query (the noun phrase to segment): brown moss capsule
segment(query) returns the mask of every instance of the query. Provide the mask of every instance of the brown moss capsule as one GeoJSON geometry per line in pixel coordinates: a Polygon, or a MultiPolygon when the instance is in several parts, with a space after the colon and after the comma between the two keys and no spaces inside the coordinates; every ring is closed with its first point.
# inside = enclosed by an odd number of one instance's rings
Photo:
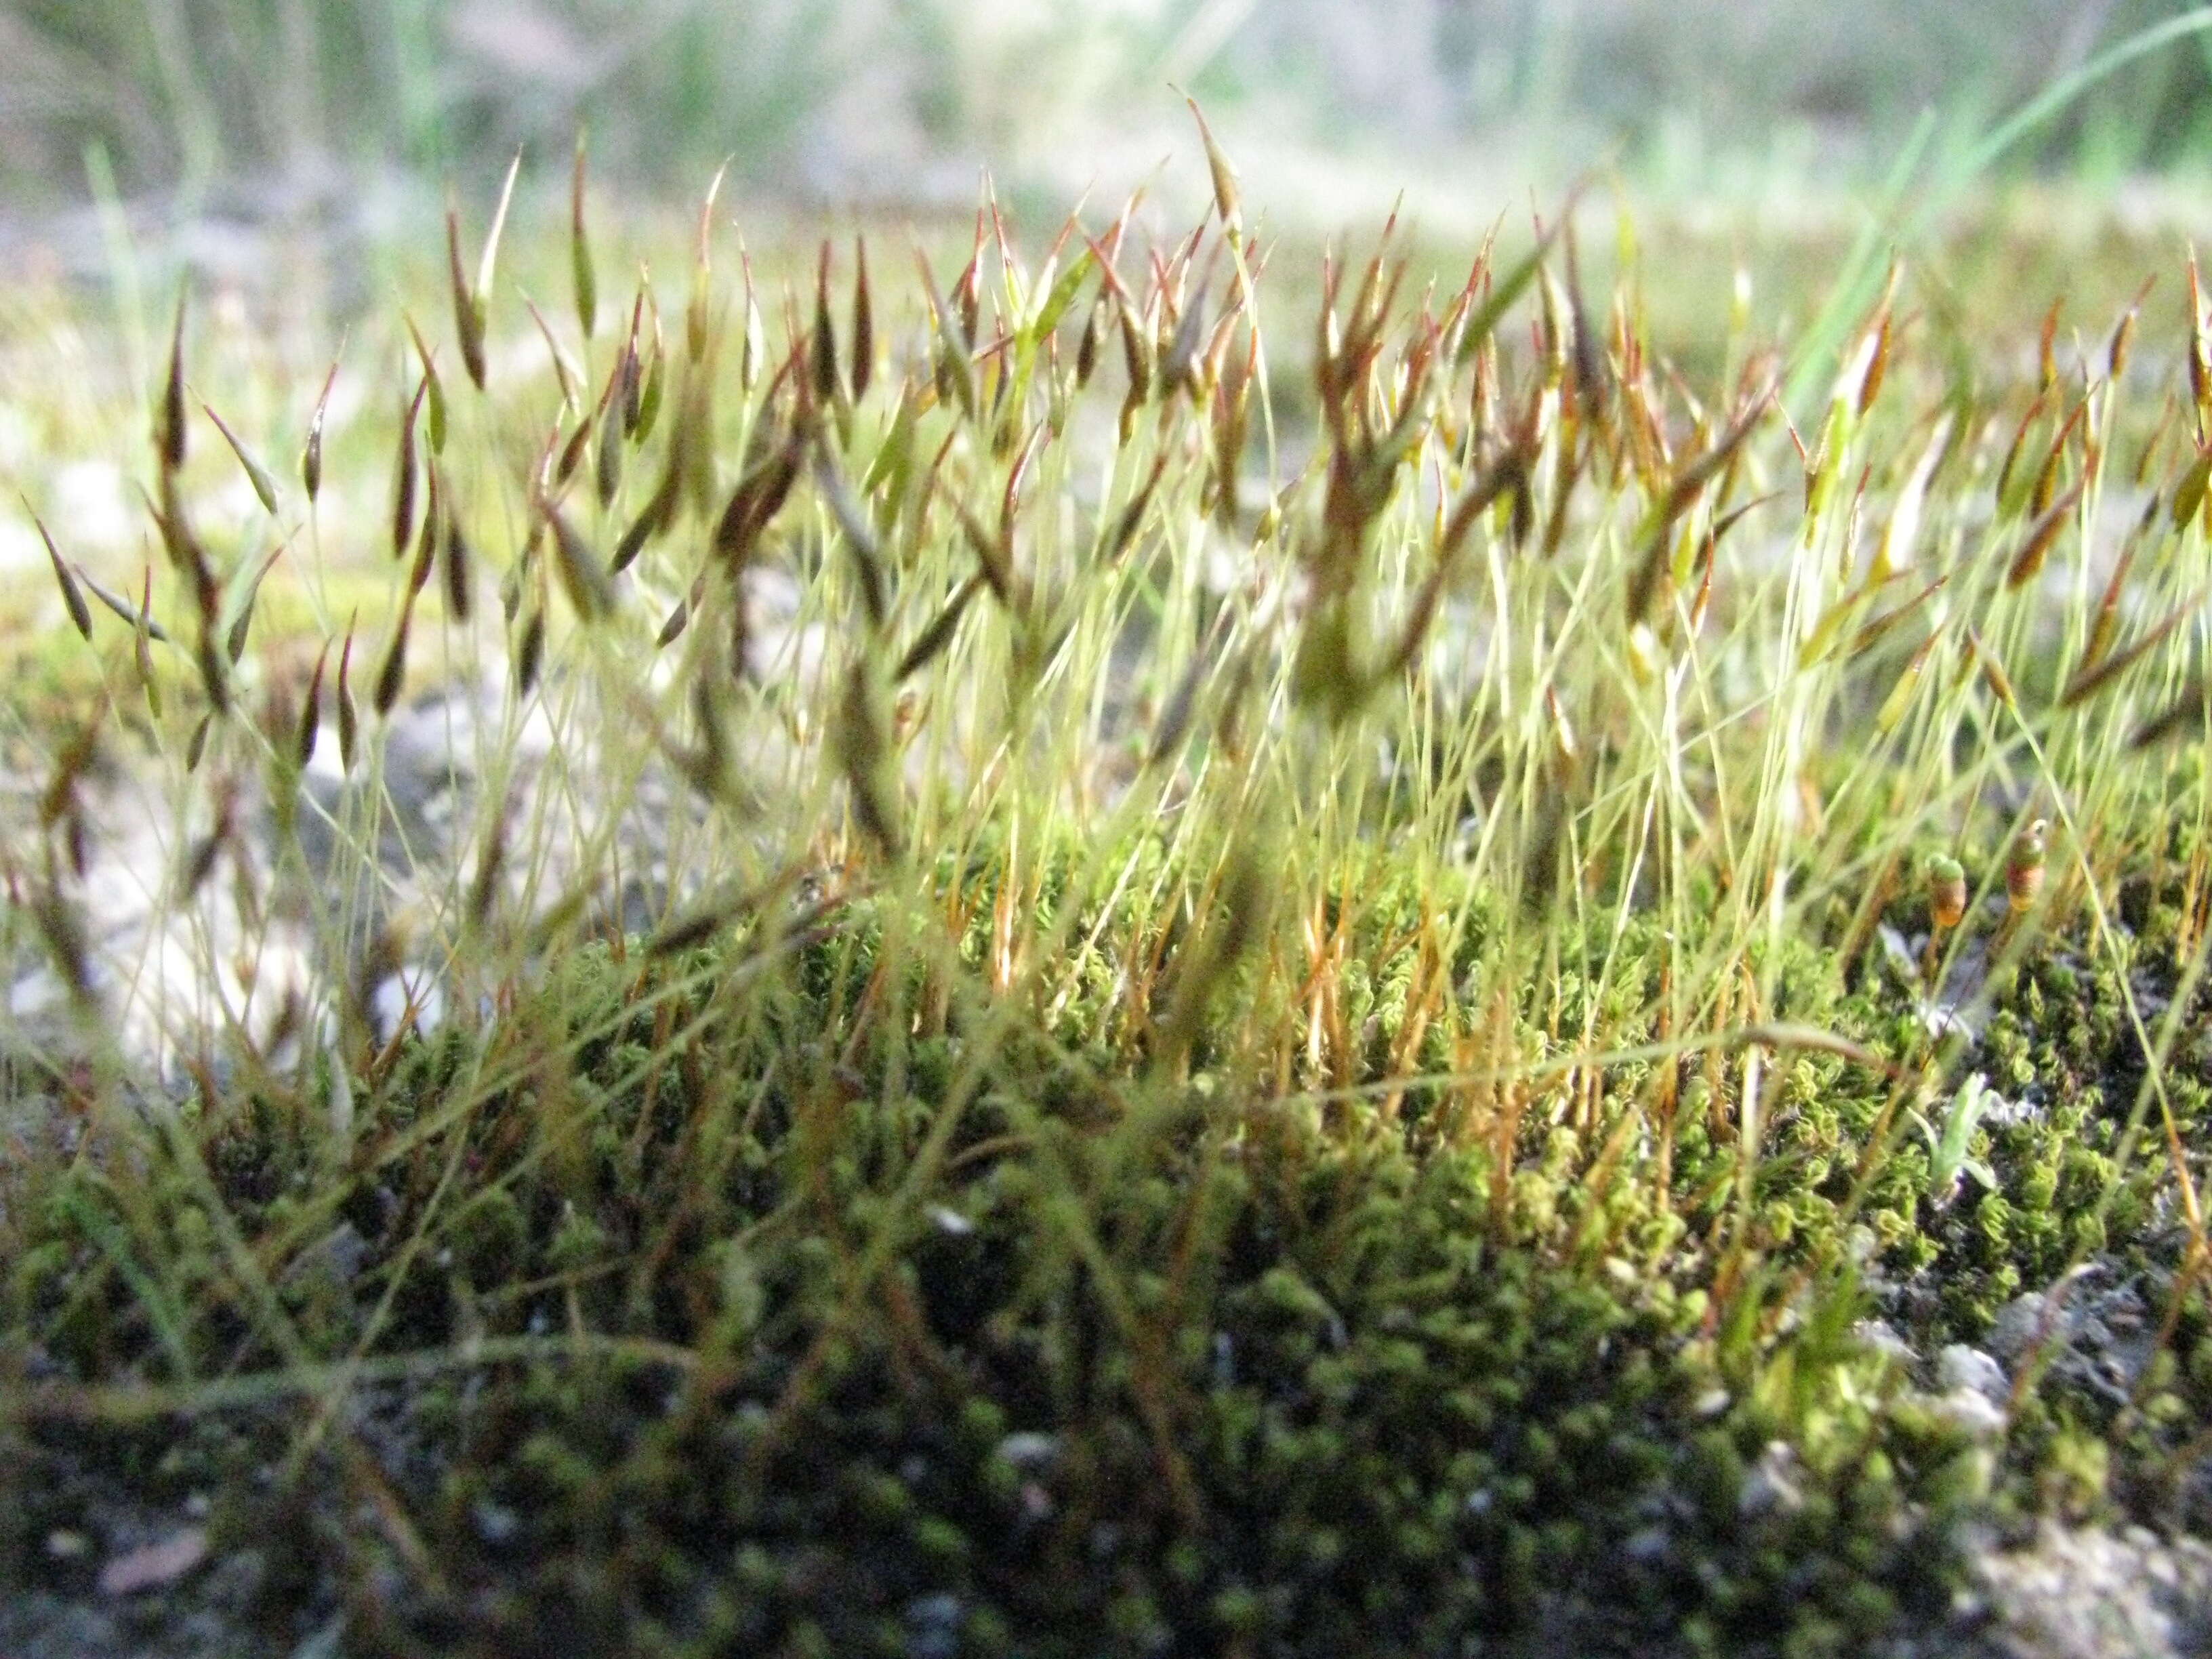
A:
{"type": "Polygon", "coordinates": [[[485,387],[486,366],[483,343],[484,314],[470,289],[461,256],[458,206],[449,200],[447,216],[449,272],[454,308],[456,331],[463,361],[470,380],[481,392],[485,387]]]}
{"type": "Polygon", "coordinates": [[[639,412],[633,441],[641,445],[649,438],[665,395],[667,355],[662,340],[659,319],[656,310],[653,318],[653,341],[649,356],[646,362],[639,398],[639,412]]]}
{"type": "Polygon", "coordinates": [[[227,442],[248,477],[250,484],[264,510],[273,516],[278,511],[276,481],[240,437],[205,400],[200,400],[203,410],[227,442]]]}
{"type": "Polygon", "coordinates": [[[349,623],[341,650],[335,702],[337,719],[341,771],[349,774],[352,770],[358,734],[358,714],[350,686],[350,658],[358,613],[349,623]]]}
{"type": "Polygon", "coordinates": [[[471,550],[457,513],[449,505],[445,514],[444,563],[447,610],[451,617],[458,622],[467,622],[471,613],[471,550]]]}
{"type": "MultiPolygon", "coordinates": [[[[71,574],[46,526],[33,513],[33,521],[47,552],[71,623],[85,641],[89,641],[92,636],[91,614],[82,589],[71,574]]],[[[30,511],[26,500],[26,512],[30,511]]]]}
{"type": "Polygon", "coordinates": [[[1099,350],[1101,304],[1094,303],[1088,313],[1079,339],[1076,358],[1076,382],[1079,391],[1086,388],[1097,366],[1099,350]]]}
{"type": "Polygon", "coordinates": [[[410,315],[404,319],[422,365],[423,380],[427,388],[427,434],[431,451],[438,455],[444,452],[449,421],[447,404],[442,383],[437,373],[433,353],[410,315]]]}
{"type": "Polygon", "coordinates": [[[817,302],[813,326],[809,343],[811,387],[817,402],[825,406],[835,404],[841,388],[837,346],[830,310],[829,285],[830,247],[826,240],[822,244],[817,268],[817,302]]]}
{"type": "Polygon", "coordinates": [[[1936,854],[1929,859],[1927,865],[1929,906],[1934,927],[1948,931],[1960,926],[1965,916],[1969,896],[1965,871],[1956,860],[1943,854],[1936,854]]]}
{"type": "Polygon", "coordinates": [[[516,659],[515,670],[518,696],[526,697],[535,684],[542,664],[545,637],[545,621],[542,611],[534,611],[525,623],[516,659]]]}
{"type": "Polygon", "coordinates": [[[414,529],[417,486],[415,431],[427,395],[428,378],[420,380],[403,418],[396,458],[392,519],[392,522],[393,556],[396,560],[406,556],[414,529]]]}
{"type": "Polygon", "coordinates": [[[1194,99],[1185,100],[1197,124],[1211,173],[1217,210],[1225,230],[1232,239],[1241,238],[1243,228],[1239,181],[1237,171],[1216,140],[1194,99]]]}
{"type": "Polygon", "coordinates": [[[2074,514],[2086,485],[2078,482],[2043,511],[2031,526],[2005,579],[2007,589],[2016,589],[2039,573],[2051,547],[2074,514]]]}
{"type": "Polygon", "coordinates": [[[408,591],[410,602],[426,585],[432,569],[445,516],[440,471],[434,465],[428,471],[428,494],[409,578],[408,591]]]}
{"type": "Polygon", "coordinates": [[[613,611],[617,599],[611,576],[562,509],[548,501],[542,509],[552,532],[552,543],[556,556],[555,568],[578,617],[589,623],[604,617],[613,611]]]}
{"type": "Polygon", "coordinates": [[[594,480],[599,502],[603,512],[611,507],[620,485],[623,434],[620,400],[611,399],[605,404],[598,438],[594,480]]]}
{"type": "Polygon", "coordinates": [[[186,452],[185,399],[182,356],[186,294],[180,289],[175,315],[168,366],[163,392],[156,413],[155,441],[161,468],[165,476],[173,476],[183,465],[186,452]]]}
{"type": "Polygon", "coordinates": [[[852,308],[851,337],[852,371],[852,397],[855,404],[864,398],[872,378],[874,350],[872,310],[864,238],[856,238],[856,275],[852,308]]]}
{"type": "Polygon", "coordinates": [[[372,705],[379,718],[387,717],[398,701],[404,684],[405,667],[415,596],[412,592],[403,604],[397,626],[379,672],[372,696],[372,705]]]}
{"type": "Polygon", "coordinates": [[[301,477],[310,504],[313,504],[318,497],[321,481],[323,435],[329,399],[339,365],[333,360],[312,415],[301,459],[301,477]]]}
{"type": "Polygon", "coordinates": [[[2007,868],[2007,893],[2011,911],[2015,915],[2029,909],[2039,896],[2044,884],[2048,824],[2045,819],[2037,818],[2026,828],[2014,844],[2007,868]]]}
{"type": "Polygon", "coordinates": [[[665,620],[656,638],[656,648],[665,648],[680,636],[688,625],[691,607],[687,600],[680,599],[665,620]]]}
{"type": "Polygon", "coordinates": [[[299,769],[304,771],[311,761],[319,738],[321,715],[320,705],[324,680],[331,644],[325,640],[312,672],[301,713],[295,744],[295,757],[299,769]]]}
{"type": "Polygon", "coordinates": [[[2138,325],[2138,307],[2131,307],[2121,318],[2110,339],[2107,356],[2108,379],[2114,383],[2119,382],[2125,374],[2138,325]]]}
{"type": "Polygon", "coordinates": [[[580,130],[575,144],[571,196],[571,274],[577,312],[585,338],[588,341],[592,336],[597,313],[597,283],[586,234],[585,219],[586,135],[580,130]]]}

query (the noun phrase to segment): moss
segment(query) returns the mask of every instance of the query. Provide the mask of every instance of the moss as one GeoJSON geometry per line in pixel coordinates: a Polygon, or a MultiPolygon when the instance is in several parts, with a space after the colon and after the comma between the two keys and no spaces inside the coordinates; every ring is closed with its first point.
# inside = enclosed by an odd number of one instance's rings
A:
{"type": "MultiPolygon", "coordinates": [[[[367,1133],[448,1124],[338,1200],[368,1249],[352,1294],[393,1301],[382,1342],[394,1349],[562,1328],[581,1307],[594,1330],[681,1344],[712,1358],[690,1377],[647,1358],[499,1364],[414,1393],[396,1479],[447,1587],[391,1609],[417,1641],[457,1620],[491,1643],[653,1627],[678,1650],[896,1651],[920,1606],[939,1607],[975,1650],[1144,1652],[1257,1641],[1269,1652],[1426,1651],[1476,1632],[1509,1645],[1565,1629],[1603,1639],[1843,1651],[1942,1597],[1946,1551],[1930,1521],[1984,1489],[1939,1431],[1883,1406],[1897,1382],[1839,1336],[1758,1337],[1723,1366],[1705,1341],[1706,1272],[1650,1236],[1659,1273],[1614,1273],[1587,1242],[1593,1143],[1565,1124],[1535,1125],[1499,1214],[1490,1150],[1437,1144],[1415,1122],[1398,1139],[1339,1143],[1231,1091],[1132,1163],[1109,1113],[1078,1107],[1054,1045],[1004,1044],[955,1146],[981,1154],[893,1203],[931,1121],[882,1095],[888,1078],[944,1109],[969,1056],[953,1035],[874,1053],[823,1119],[800,1032],[845,1047],[875,927],[805,953],[766,1020],[715,1030],[702,1062],[749,1102],[710,1166],[671,1166],[717,1107],[666,1084],[645,1116],[640,1041],[662,973],[585,952],[542,994],[580,1042],[566,1079],[539,1073],[532,1091],[564,1091],[584,1129],[565,1153],[505,1127],[524,1096],[492,1091],[465,1115],[443,1103],[494,1072],[458,1034],[406,1051],[367,1133]],[[1771,1443],[1800,1447],[1785,1499],[1746,1517],[1771,1443]],[[855,1276],[868,1240],[887,1228],[905,1242],[873,1280],[855,1276]],[[466,1186],[441,1199],[435,1176],[459,1156],[466,1186]],[[429,1224],[437,1251],[405,1248],[429,1224]]],[[[1809,1056],[1777,1079],[1776,1158],[1761,1170],[1761,1248],[1790,1261],[1834,1224],[1835,1197],[1807,1172],[1849,1169],[1873,1109],[1832,1056],[1809,1056]]],[[[211,1164],[236,1214],[289,1237],[312,1229],[273,1164],[287,1143],[273,1122],[211,1164]]],[[[15,1296],[49,1303],[89,1244],[80,1210],[62,1203],[15,1269],[15,1296]]],[[[1965,1205],[1943,1247],[1985,1292],[2024,1245],[1997,1203],[1965,1205]]],[[[1685,1102],[1677,1179],[1732,1167],[1685,1102]]],[[[2088,1466],[2054,1439],[2034,1478],[2084,1491],[2088,1466]]],[[[126,1323],[79,1356],[88,1372],[152,1342],[126,1323]]],[[[2097,1153],[2041,1154],[2059,1183],[2098,1179],[2097,1153]]],[[[191,1260],[208,1251],[178,1206],[169,1222],[191,1260]]],[[[1600,1231],[1626,1237],[1642,1212],[1629,1201],[1600,1231]]]]}
{"type": "MultiPolygon", "coordinates": [[[[882,422],[823,390],[836,366],[740,385],[726,430],[803,437],[809,477],[744,554],[805,583],[835,653],[874,665],[956,591],[975,601],[897,709],[988,763],[956,787],[899,777],[906,821],[839,796],[890,746],[852,713],[793,802],[714,800],[671,891],[702,895],[733,864],[807,873],[697,933],[588,942],[488,888],[464,922],[428,900],[455,1012],[443,1030],[371,1042],[359,1008],[296,1085],[235,1042],[181,1102],[60,1078],[83,1142],[0,1181],[8,1252],[0,1416],[39,1492],[6,1526],[10,1566],[53,1583],[40,1528],[85,1524],[100,1500],[177,1501],[201,1486],[227,1539],[279,1532],[269,1623],[342,1603],[361,1651],[1262,1654],[1607,1651],[1820,1654],[1942,1626],[1967,1529],[2042,1514],[2188,1521],[2192,1425],[2212,1413],[2211,1339],[2172,1161],[2202,1158],[2212,1052],[2179,1048],[2147,1095],[2136,1009],[2171,1003],[2200,902],[2202,851],[2160,818],[2202,791],[2202,757],[2144,761],[2110,789],[2086,714],[2057,708],[2061,663],[2043,651],[1991,692],[2021,712],[2052,793],[2107,826],[2083,847],[2055,845],[2039,907],[1996,927],[2018,827],[2010,738],[1993,740],[1960,628],[1924,696],[1869,728],[1857,705],[1901,680],[1904,635],[1803,659],[1771,695],[1770,645],[1834,584],[1802,560],[1780,616],[1762,576],[1727,591],[1682,634],[1681,594],[1647,594],[1621,531],[1681,520],[1682,575],[1699,535],[1775,468],[1796,465],[1765,415],[1713,441],[1673,376],[1625,377],[1604,406],[1540,396],[1551,367],[1493,362],[1489,344],[1393,357],[1362,298],[1347,313],[1355,346],[1323,368],[1319,461],[1271,507],[1264,526],[1240,520],[1204,474],[1234,477],[1234,318],[1159,400],[1092,502],[1054,426],[1022,450],[1029,386],[1054,349],[1018,319],[969,367],[990,378],[992,430],[944,383],[903,388],[902,442],[937,456],[921,490],[867,480],[882,422]],[[1523,498],[1461,528],[1493,562],[1443,609],[1495,599],[1480,690],[1410,662],[1411,724],[1350,663],[1385,640],[1390,573],[1431,566],[1431,497],[1466,488],[1465,463],[1534,478],[1573,549],[1505,557],[1523,498]],[[1185,764],[1148,765],[1127,811],[1091,814],[1091,717],[1064,687],[1096,646],[1061,616],[1207,643],[1188,684],[1185,764]],[[2017,1408],[2000,1437],[1933,1394],[1949,1342],[2009,1343],[2017,1408]],[[1537,398],[1523,455],[1509,422],[1471,437],[1428,416],[1471,367],[1537,398]],[[1111,560],[1085,557],[1149,449],[1157,514],[1111,560]],[[1188,575],[1202,524],[1251,546],[1254,575],[1224,594],[1188,575]],[[1912,872],[1956,870],[1987,913],[1948,923],[1948,959],[1912,872]],[[845,603],[872,514],[890,607],[845,603]],[[1006,571],[944,504],[1000,499],[1006,571]],[[1936,1036],[1928,976],[1941,968],[1979,1035],[1936,1036]],[[2070,888],[2118,871],[2108,926],[2070,888]],[[2033,1292],[2053,1335],[2035,1352],[2015,1299],[2033,1292]]],[[[625,612],[569,629],[556,731],[586,738],[596,702],[610,746],[704,775],[725,703],[814,764],[807,687],[718,674],[706,629],[641,676],[625,612]]],[[[1837,417],[1816,453],[1806,549],[1851,529],[1819,503],[1881,501],[1920,417],[1837,417]]],[[[2033,640],[2001,559],[1972,556],[1981,507],[1929,501],[1965,638],[2016,659],[2033,640]]],[[[672,536],[625,580],[646,593],[689,580],[672,536]]],[[[1975,422],[1958,475],[1981,479],[2004,422],[1975,422]]],[[[512,746],[477,756],[542,818],[512,746]]],[[[1135,314],[1200,319],[1210,276],[1135,314]]],[[[2182,676],[2185,629],[2139,671],[2182,676]]],[[[455,459],[494,518],[498,474],[455,459]]],[[[2082,489],[2130,424],[2081,450],[2082,489]]],[[[539,522],[543,500],[510,501],[508,535],[539,522]]],[[[2178,580],[2173,555],[2142,562],[2144,588],[2178,580]]]]}

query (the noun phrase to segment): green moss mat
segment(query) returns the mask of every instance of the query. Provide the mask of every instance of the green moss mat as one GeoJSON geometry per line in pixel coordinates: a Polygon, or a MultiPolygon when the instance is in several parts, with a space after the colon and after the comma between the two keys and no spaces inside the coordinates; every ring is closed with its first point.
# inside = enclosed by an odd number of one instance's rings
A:
{"type": "MultiPolygon", "coordinates": [[[[1204,1051],[1189,1082],[1155,1090],[1109,1004],[926,1024],[923,975],[898,988],[875,971],[888,902],[858,899],[795,952],[752,942],[660,957],[593,949],[494,1025],[403,1044],[358,1109],[350,1164],[329,1171],[319,1115],[249,1089],[94,1134],[94,1149],[25,1192],[3,1352],[31,1410],[7,1430],[20,1491],[5,1519],[9,1576],[54,1595],[84,1589],[94,1566],[49,1548],[110,1504],[205,1501],[213,1554],[254,1560],[251,1585],[204,1573],[175,1596],[229,1595],[276,1651],[338,1608],[355,1651],[856,1653],[1850,1652],[1948,1619],[1962,1523],[2051,1510],[2182,1518],[2172,1455],[2212,1407],[2212,1340],[2193,1305],[2146,1371],[2101,1392],[2059,1341],[2017,1391],[2010,1436],[1992,1440],[1942,1400],[1926,1359],[1948,1341],[1983,1341],[2008,1302],[2082,1255],[2159,1314],[2184,1242],[2156,1146],[2114,1165],[2141,1059],[2081,940],[2033,943],[1972,1061],[2034,1108],[1972,1141],[1996,1184],[1931,1191],[1928,1147],[1901,1138],[1842,1234],[1852,1174],[1891,1094],[1883,1077],[1833,1052],[1775,1050],[1749,1231],[1736,1204],[1738,1138],[1705,1095],[1703,1057],[1680,1058],[1670,1146],[1651,1133],[1652,1062],[1600,1068],[1580,1127],[1562,1099],[1538,1101],[1499,1141],[1502,1103],[1467,1089],[1275,1091],[1204,1051]],[[1922,1358],[1904,1359],[1856,1323],[1879,1314],[1922,1358]],[[372,1361],[350,1392],[337,1366],[365,1342],[372,1361]]],[[[1839,984],[1834,950],[1811,945],[1779,970],[1780,1019],[1883,1048],[1914,1041],[1913,1005],[1873,951],[1839,984]]],[[[1402,933],[1382,881],[1350,953],[1379,987],[1369,1048],[1389,1054],[1407,1018],[1402,933]]],[[[2176,1134],[2203,1147],[2211,1055],[2170,1065],[2176,1134]]],[[[2175,914],[2145,894],[2131,934],[2139,996],[2161,985],[2155,939],[2175,914]]],[[[1524,990],[1510,1014],[1516,1042],[1581,1018],[1565,974],[1559,1008],[1524,990]]],[[[1449,969],[1472,986],[1491,968],[1479,924],[1449,969]]]]}

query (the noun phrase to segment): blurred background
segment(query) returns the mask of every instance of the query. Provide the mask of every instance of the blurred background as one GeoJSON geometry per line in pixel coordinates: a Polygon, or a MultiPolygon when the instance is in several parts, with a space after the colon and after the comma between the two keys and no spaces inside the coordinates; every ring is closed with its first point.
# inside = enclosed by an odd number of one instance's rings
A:
{"type": "MultiPolygon", "coordinates": [[[[726,155],[753,200],[911,208],[974,200],[978,168],[988,166],[1004,191],[1065,204],[1091,183],[1121,189],[1190,138],[1176,86],[1198,96],[1245,167],[1287,187],[1253,191],[1276,213],[1330,215],[1339,191],[1370,196],[1378,177],[1441,197],[1458,190],[1486,219],[1506,202],[1601,161],[1650,194],[1729,192],[1778,210],[1881,177],[1930,111],[1926,155],[1965,154],[1997,118],[2115,43],[2186,9],[2164,0],[0,0],[0,213],[19,224],[110,192],[259,215],[373,203],[379,185],[496,173],[518,145],[538,170],[559,171],[579,125],[589,126],[597,175],[648,196],[690,197],[726,155]]],[[[2212,36],[2197,33],[2110,76],[2004,159],[2011,173],[2100,180],[2200,173],[2212,148],[2212,36]]]]}
{"type": "MultiPolygon", "coordinates": [[[[2212,15],[2172,0],[0,0],[0,492],[40,501],[79,546],[121,562],[143,547],[147,523],[131,483],[180,295],[189,297],[194,380],[271,453],[295,453],[326,364],[343,356],[328,426],[334,470],[382,483],[409,357],[401,307],[451,342],[441,200],[449,188],[473,259],[511,156],[523,155],[493,344],[549,369],[520,299],[535,295],[566,334],[568,180],[577,133],[589,131],[588,220],[609,295],[644,267],[667,316],[680,316],[701,192],[726,158],[717,273],[727,290],[740,235],[776,331],[796,331],[821,238],[868,235],[892,327],[917,315],[908,250],[958,270],[985,176],[1028,257],[1036,258],[1076,202],[1096,230],[1140,186],[1137,246],[1176,241],[1207,211],[1209,173],[1182,94],[1195,96],[1242,174],[1247,213],[1262,229],[1272,316],[1311,317],[1328,241],[1364,252],[1401,200],[1412,284],[1462,282],[1486,236],[1522,247],[1574,179],[1596,174],[1577,210],[1583,275],[1595,295],[1628,286],[1648,340],[1690,386],[1724,384],[1745,338],[1791,342],[1787,398],[1802,415],[1825,392],[1835,350],[1900,267],[1906,318],[1990,380],[2032,378],[2057,301],[2065,348],[2086,355],[2144,297],[2139,360],[2169,375],[2179,363],[2189,245],[2212,242],[2212,15]]],[[[22,516],[0,513],[0,639],[54,615],[43,544],[22,516]],[[12,581],[35,586],[37,607],[12,604],[12,581]]],[[[1284,330],[1278,391],[1301,386],[1302,325],[1284,330]]]]}

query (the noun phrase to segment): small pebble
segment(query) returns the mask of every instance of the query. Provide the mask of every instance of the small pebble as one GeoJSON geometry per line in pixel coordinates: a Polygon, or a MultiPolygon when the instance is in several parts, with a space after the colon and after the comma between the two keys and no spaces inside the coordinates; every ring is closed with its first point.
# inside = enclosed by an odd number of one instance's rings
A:
{"type": "Polygon", "coordinates": [[[1936,1373],[1940,1385],[1947,1391],[1971,1390],[1991,1400],[2008,1399],[2011,1387],[2003,1369],[1991,1355],[1963,1344],[1951,1344],[1942,1349],[1936,1358],[1936,1373]]]}
{"type": "Polygon", "coordinates": [[[205,1529],[196,1527],[181,1530],[160,1541],[137,1548],[110,1559],[101,1570],[98,1584],[104,1595],[124,1596],[167,1586],[185,1577],[207,1558],[209,1548],[205,1529]]]}

